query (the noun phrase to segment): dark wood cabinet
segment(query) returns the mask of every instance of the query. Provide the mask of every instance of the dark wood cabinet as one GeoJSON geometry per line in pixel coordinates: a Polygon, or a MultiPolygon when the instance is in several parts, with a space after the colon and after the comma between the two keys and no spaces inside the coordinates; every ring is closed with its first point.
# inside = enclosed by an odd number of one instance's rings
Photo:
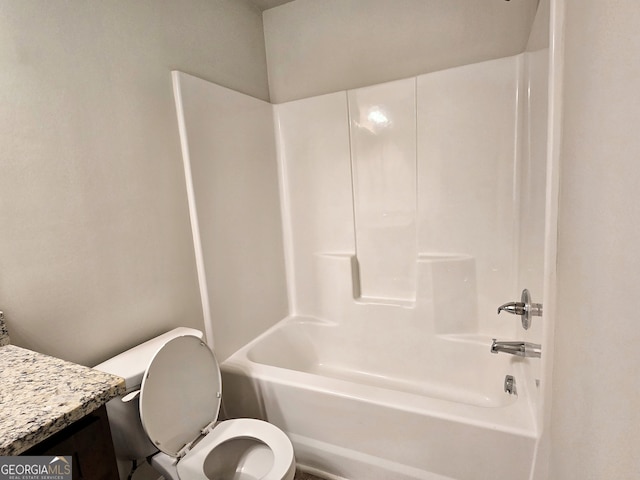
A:
{"type": "Polygon", "coordinates": [[[60,456],[67,455],[72,456],[73,463],[72,470],[72,476],[74,480],[119,480],[114,450],[105,405],[87,415],[63,430],[55,434],[38,444],[23,453],[23,455],[55,455],[60,456]]]}

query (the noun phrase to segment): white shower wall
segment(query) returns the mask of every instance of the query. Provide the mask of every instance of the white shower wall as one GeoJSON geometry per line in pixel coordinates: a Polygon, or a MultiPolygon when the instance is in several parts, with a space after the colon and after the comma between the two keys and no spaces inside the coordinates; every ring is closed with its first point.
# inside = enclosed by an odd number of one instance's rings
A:
{"type": "Polygon", "coordinates": [[[414,78],[347,91],[351,152],[352,187],[357,269],[354,276],[357,280],[359,297],[370,301],[381,300],[389,302],[414,302],[416,298],[417,256],[416,125],[416,85],[414,78]]]}
{"type": "Polygon", "coordinates": [[[269,103],[180,72],[174,72],[173,77],[188,192],[190,197],[190,210],[207,338],[215,349],[217,358],[222,361],[239,348],[287,315],[285,278],[278,184],[272,113],[269,103]]]}
{"type": "MultiPolygon", "coordinates": [[[[534,303],[543,302],[544,278],[545,202],[547,179],[548,72],[549,48],[541,49],[523,54],[523,97],[521,141],[520,196],[520,224],[518,282],[520,288],[529,288],[534,303]]],[[[542,319],[534,318],[531,327],[526,333],[526,340],[543,344],[543,323],[550,320],[548,315],[542,319]]]]}
{"type": "MultiPolygon", "coordinates": [[[[322,316],[326,310],[320,299],[328,284],[344,282],[327,275],[322,263],[327,256],[356,256],[359,266],[352,269],[353,292],[362,302],[388,303],[411,309],[416,296],[430,295],[426,292],[417,292],[418,258],[426,264],[437,258],[467,259],[443,264],[447,274],[459,276],[460,303],[469,303],[468,295],[477,293],[477,304],[459,311],[468,315],[477,312],[477,319],[465,323],[466,332],[456,326],[455,333],[514,335],[515,318],[495,315],[497,306],[517,296],[520,191],[520,158],[518,146],[521,117],[518,109],[523,60],[521,55],[445,70],[394,82],[275,105],[287,253],[289,292],[293,313],[322,316]]],[[[447,293],[455,304],[455,281],[447,293]]],[[[451,313],[451,324],[460,322],[451,313]]]]}

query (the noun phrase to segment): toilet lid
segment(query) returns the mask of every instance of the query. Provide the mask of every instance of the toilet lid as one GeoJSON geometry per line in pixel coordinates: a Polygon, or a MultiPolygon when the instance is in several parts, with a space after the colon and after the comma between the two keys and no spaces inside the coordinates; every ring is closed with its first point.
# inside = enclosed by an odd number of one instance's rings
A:
{"type": "Polygon", "coordinates": [[[155,354],[146,371],[141,385],[140,402],[140,414],[143,427],[149,438],[162,452],[175,457],[184,446],[199,437],[202,429],[217,419],[221,401],[221,379],[218,364],[212,351],[198,337],[186,335],[168,340],[155,354]]]}

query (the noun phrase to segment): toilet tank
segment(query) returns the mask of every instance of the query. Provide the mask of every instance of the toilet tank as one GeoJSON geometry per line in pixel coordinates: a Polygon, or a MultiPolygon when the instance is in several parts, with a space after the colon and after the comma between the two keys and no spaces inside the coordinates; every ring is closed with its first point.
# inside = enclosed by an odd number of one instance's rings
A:
{"type": "Polygon", "coordinates": [[[154,355],[167,341],[178,336],[189,335],[195,336],[203,340],[203,335],[201,331],[191,328],[179,327],[130,349],[94,367],[94,369],[119,376],[125,379],[126,393],[111,400],[106,405],[116,456],[119,460],[134,460],[144,458],[154,453],[158,450],[148,439],[141,422],[139,408],[139,395],[128,401],[122,401],[129,394],[140,389],[143,376],[154,355]]]}

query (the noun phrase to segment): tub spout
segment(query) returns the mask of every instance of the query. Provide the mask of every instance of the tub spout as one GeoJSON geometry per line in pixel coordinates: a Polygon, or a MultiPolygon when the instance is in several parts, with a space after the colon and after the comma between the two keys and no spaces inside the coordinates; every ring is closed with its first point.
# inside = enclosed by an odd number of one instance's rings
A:
{"type": "Polygon", "coordinates": [[[511,341],[498,341],[494,338],[489,352],[496,354],[501,352],[523,357],[541,358],[541,345],[527,342],[511,341]]]}

